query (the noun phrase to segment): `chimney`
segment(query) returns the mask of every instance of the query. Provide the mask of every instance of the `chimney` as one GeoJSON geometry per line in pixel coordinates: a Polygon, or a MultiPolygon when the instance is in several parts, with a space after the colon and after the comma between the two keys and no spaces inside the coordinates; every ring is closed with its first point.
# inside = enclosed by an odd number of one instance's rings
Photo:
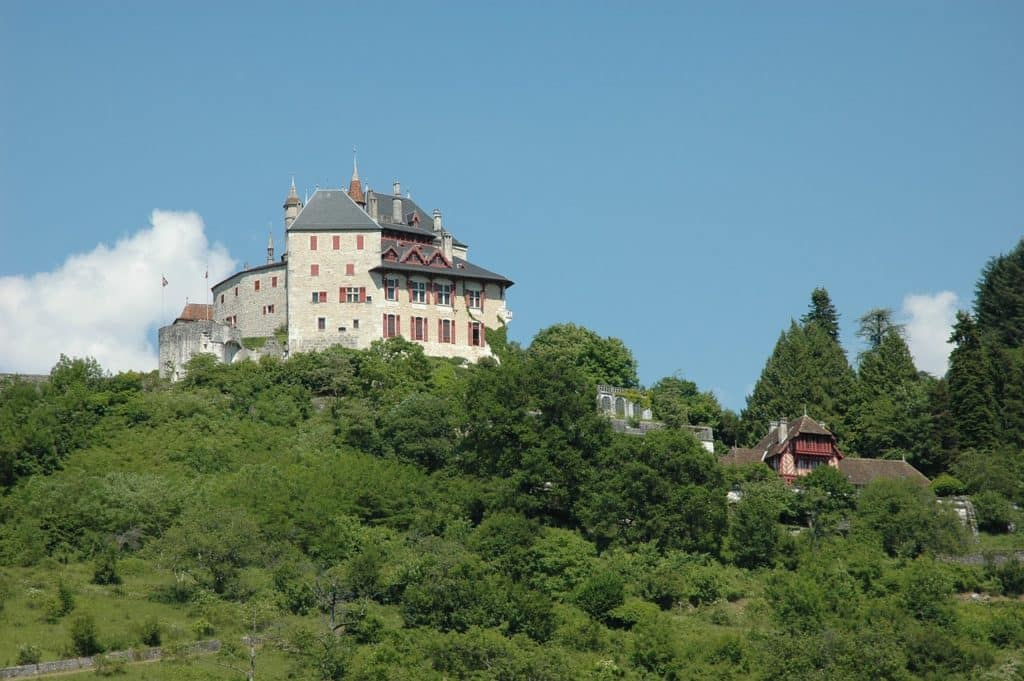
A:
{"type": "Polygon", "coordinates": [[[392,215],[392,223],[401,224],[403,220],[402,209],[402,200],[400,194],[400,184],[396,179],[393,184],[392,215]]]}
{"type": "Polygon", "coordinates": [[[774,433],[777,429],[779,424],[778,420],[771,420],[770,422],[769,429],[769,433],[774,433]]]}
{"type": "Polygon", "coordinates": [[[377,194],[368,188],[368,209],[369,215],[375,222],[379,218],[377,194]]]}
{"type": "Polygon", "coordinates": [[[779,436],[778,441],[781,443],[785,441],[788,435],[788,418],[781,418],[779,422],[778,428],[779,436]]]}
{"type": "Polygon", "coordinates": [[[442,233],[442,215],[440,210],[435,208],[433,211],[433,229],[435,233],[442,233]]]}
{"type": "MultiPolygon", "coordinates": [[[[452,263],[453,257],[453,238],[452,234],[446,231],[441,231],[442,245],[442,254],[449,264],[452,263]]],[[[435,210],[435,220],[439,220],[439,216],[437,216],[435,210]]]]}

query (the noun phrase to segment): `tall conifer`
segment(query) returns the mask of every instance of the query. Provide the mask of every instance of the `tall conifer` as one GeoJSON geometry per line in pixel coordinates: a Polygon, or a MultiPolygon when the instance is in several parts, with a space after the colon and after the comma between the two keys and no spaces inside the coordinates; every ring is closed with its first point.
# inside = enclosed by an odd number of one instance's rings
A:
{"type": "Polygon", "coordinates": [[[995,439],[996,417],[996,408],[992,368],[975,321],[967,312],[959,311],[949,340],[956,345],[950,355],[947,377],[951,411],[955,420],[961,448],[983,449],[991,445],[995,439]]]}

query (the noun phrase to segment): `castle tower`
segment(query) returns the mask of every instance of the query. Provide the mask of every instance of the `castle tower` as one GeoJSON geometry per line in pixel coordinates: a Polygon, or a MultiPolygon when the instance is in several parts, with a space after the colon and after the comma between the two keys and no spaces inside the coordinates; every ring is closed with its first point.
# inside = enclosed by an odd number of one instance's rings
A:
{"type": "Polygon", "coordinates": [[[267,255],[267,259],[266,264],[270,265],[274,263],[274,246],[272,236],[272,232],[268,232],[267,255]]]}
{"type": "Polygon", "coordinates": [[[284,219],[285,229],[288,230],[298,215],[302,207],[302,203],[297,194],[294,179],[292,178],[291,186],[287,197],[283,205],[284,211],[284,219]]]}
{"type": "Polygon", "coordinates": [[[367,203],[362,189],[358,171],[355,149],[353,149],[353,172],[348,190],[348,194],[351,199],[365,210],[367,203]]]}

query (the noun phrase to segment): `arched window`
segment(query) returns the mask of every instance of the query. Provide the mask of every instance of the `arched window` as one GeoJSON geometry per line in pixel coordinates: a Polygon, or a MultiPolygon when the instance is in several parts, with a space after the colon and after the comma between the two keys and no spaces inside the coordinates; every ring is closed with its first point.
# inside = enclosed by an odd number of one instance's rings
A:
{"type": "Polygon", "coordinates": [[[625,417],[626,405],[624,397],[617,397],[615,401],[615,410],[616,416],[621,417],[625,417]]]}

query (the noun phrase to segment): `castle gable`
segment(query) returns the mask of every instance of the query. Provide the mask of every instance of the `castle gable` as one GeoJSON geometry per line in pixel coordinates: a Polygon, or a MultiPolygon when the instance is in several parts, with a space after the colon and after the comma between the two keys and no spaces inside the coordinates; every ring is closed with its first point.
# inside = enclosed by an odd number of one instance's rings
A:
{"type": "Polygon", "coordinates": [[[340,189],[318,189],[310,198],[308,203],[288,229],[289,232],[302,231],[359,231],[380,230],[380,226],[365,213],[362,208],[353,201],[346,192],[340,189]]]}

